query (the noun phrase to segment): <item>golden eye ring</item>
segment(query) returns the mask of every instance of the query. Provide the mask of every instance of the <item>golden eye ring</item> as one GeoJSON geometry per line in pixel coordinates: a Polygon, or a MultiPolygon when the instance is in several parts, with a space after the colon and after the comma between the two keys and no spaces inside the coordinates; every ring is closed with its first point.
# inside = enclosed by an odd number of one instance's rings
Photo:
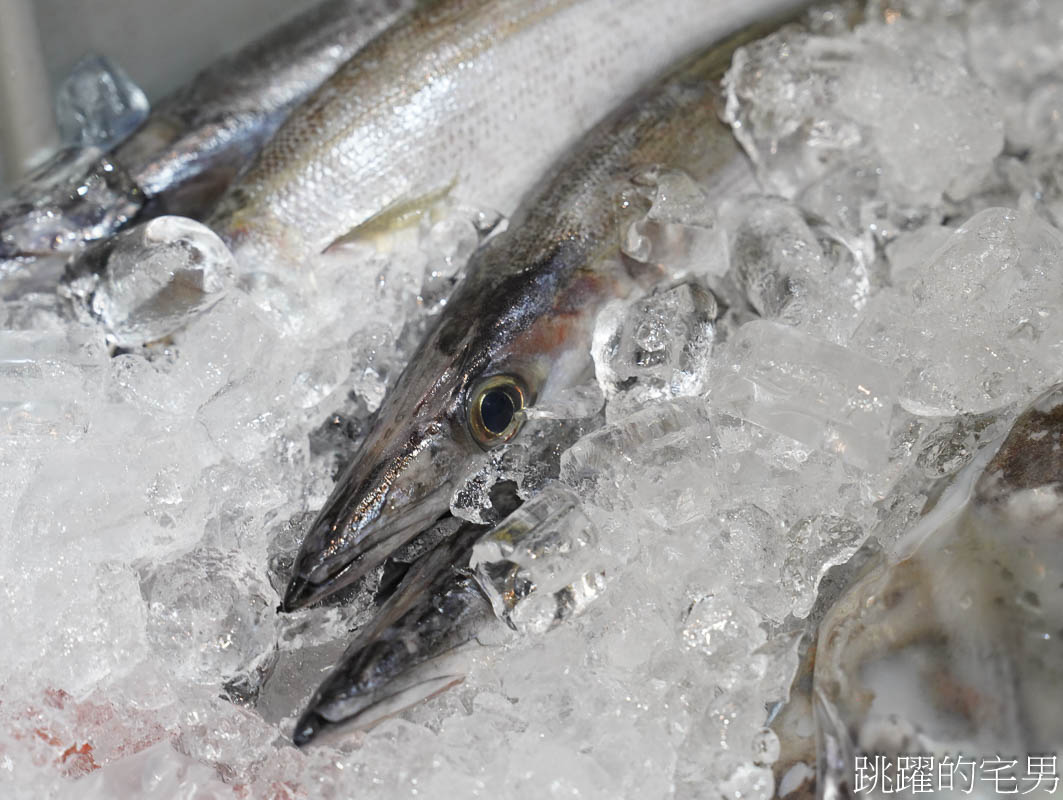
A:
{"type": "Polygon", "coordinates": [[[527,393],[521,381],[512,375],[500,374],[485,379],[479,382],[471,393],[467,416],[470,430],[477,443],[486,449],[506,443],[516,435],[524,421],[523,411],[527,404],[527,393]]]}

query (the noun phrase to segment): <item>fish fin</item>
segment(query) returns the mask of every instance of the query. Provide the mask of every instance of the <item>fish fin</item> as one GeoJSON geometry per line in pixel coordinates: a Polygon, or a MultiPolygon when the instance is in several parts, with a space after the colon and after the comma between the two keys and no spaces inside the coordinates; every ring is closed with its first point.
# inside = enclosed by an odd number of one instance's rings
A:
{"type": "Polygon", "coordinates": [[[379,212],[333,240],[322,252],[329,253],[349,244],[360,242],[376,244],[379,249],[388,249],[385,245],[392,234],[416,224],[423,218],[435,216],[443,207],[456,181],[455,180],[442,187],[416,197],[397,200],[379,212]]]}

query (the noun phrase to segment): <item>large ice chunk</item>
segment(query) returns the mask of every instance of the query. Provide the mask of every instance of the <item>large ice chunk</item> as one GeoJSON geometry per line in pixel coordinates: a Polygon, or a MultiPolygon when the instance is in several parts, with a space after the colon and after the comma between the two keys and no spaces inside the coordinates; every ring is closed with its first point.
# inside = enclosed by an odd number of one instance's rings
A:
{"type": "Polygon", "coordinates": [[[56,101],[56,118],[64,145],[75,147],[98,147],[107,151],[130,135],[146,118],[149,112],[149,104],[146,96],[121,67],[101,55],[88,55],[81,59],[59,86],[56,101]]]}
{"type": "Polygon", "coordinates": [[[84,254],[68,271],[63,288],[64,294],[75,302],[77,309],[98,320],[104,325],[110,339],[122,346],[135,346],[159,339],[183,327],[189,320],[221,299],[234,273],[235,261],[223,242],[207,227],[190,219],[174,216],[162,216],[117,235],[84,254]]]}
{"type": "Polygon", "coordinates": [[[898,21],[891,25],[869,25],[838,37],[820,37],[789,28],[739,50],[727,78],[727,118],[769,187],[789,198],[804,194],[829,204],[811,206],[830,220],[856,231],[870,231],[888,217],[899,223],[917,208],[939,207],[944,194],[961,198],[973,190],[1003,145],[1003,128],[994,94],[963,66],[963,41],[955,32],[936,25],[919,25],[898,21]],[[814,192],[813,187],[822,181],[830,185],[830,191],[814,192]],[[837,198],[846,199],[838,209],[837,198]]]}
{"type": "Polygon", "coordinates": [[[1063,298],[1063,234],[1034,216],[1008,209],[991,208],[974,215],[939,248],[929,242],[926,267],[909,280],[910,292],[887,291],[876,297],[853,341],[883,363],[890,364],[902,374],[901,402],[913,413],[936,415],[986,411],[1025,398],[1060,376],[1063,345],[1063,320],[1059,312],[1063,298]]]}
{"type": "Polygon", "coordinates": [[[741,328],[730,346],[732,373],[721,376],[711,396],[718,406],[805,443],[838,454],[855,465],[870,467],[883,466],[887,458],[890,420],[896,395],[894,372],[856,351],[816,339],[790,327],[770,321],[752,321],[741,328]]]}
{"type": "Polygon", "coordinates": [[[606,396],[613,402],[610,410],[615,410],[619,402],[628,405],[654,399],[701,393],[709,376],[709,358],[716,340],[716,322],[719,312],[716,297],[702,281],[690,278],[658,289],[650,295],[632,303],[616,301],[603,310],[597,321],[592,352],[597,380],[606,396]]]}

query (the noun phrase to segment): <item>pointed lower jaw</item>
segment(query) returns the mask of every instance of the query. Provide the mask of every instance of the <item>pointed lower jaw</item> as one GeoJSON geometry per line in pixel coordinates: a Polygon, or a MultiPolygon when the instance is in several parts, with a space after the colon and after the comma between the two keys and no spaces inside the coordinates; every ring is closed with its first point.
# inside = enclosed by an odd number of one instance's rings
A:
{"type": "Polygon", "coordinates": [[[305,607],[319,599],[325,594],[320,586],[313,584],[298,576],[293,576],[290,581],[278,610],[284,613],[289,613],[305,607]]]}
{"type": "Polygon", "coordinates": [[[303,747],[314,739],[325,727],[329,725],[328,721],[315,712],[310,711],[303,714],[298,720],[292,736],[293,742],[297,747],[303,747]]]}

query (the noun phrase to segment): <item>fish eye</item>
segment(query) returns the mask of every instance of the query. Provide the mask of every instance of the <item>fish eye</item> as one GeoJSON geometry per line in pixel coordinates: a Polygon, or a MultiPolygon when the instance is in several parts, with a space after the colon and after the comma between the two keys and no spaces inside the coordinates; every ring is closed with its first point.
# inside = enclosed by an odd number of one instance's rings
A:
{"type": "Polygon", "coordinates": [[[518,379],[509,375],[496,375],[481,381],[470,395],[471,399],[468,410],[468,421],[473,436],[480,445],[487,448],[502,444],[512,439],[523,423],[524,415],[520,413],[526,406],[526,391],[518,379]]]}

